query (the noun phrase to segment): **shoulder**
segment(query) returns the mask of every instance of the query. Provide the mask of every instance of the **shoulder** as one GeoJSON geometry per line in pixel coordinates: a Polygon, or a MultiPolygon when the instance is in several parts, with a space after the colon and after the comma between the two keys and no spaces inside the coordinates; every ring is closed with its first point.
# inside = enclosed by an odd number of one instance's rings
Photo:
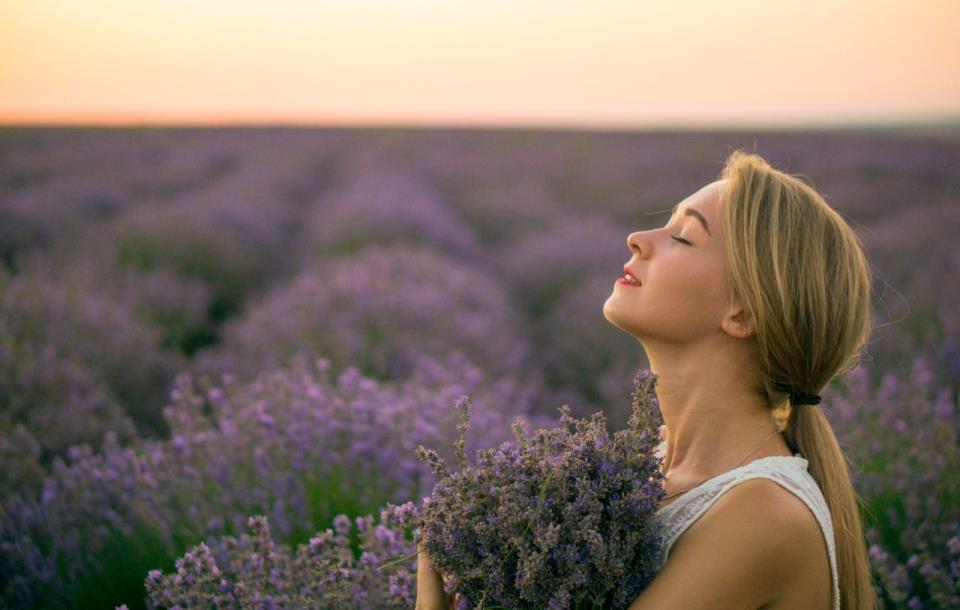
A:
{"type": "Polygon", "coordinates": [[[762,518],[757,525],[772,528],[786,527],[794,530],[798,529],[819,532],[819,526],[814,515],[804,501],[794,493],[769,478],[758,477],[749,479],[737,484],[721,495],[712,509],[717,517],[729,521],[743,521],[762,518]]]}
{"type": "Polygon", "coordinates": [[[705,515],[704,526],[715,531],[714,535],[729,538],[744,536],[752,542],[757,553],[769,555],[771,559],[779,558],[778,563],[787,570],[796,565],[796,560],[820,550],[823,534],[815,515],[800,497],[772,480],[764,478],[752,478],[736,485],[723,494],[705,515]]]}
{"type": "Polygon", "coordinates": [[[751,556],[743,559],[754,566],[757,577],[754,586],[765,594],[767,602],[776,600],[790,590],[803,590],[812,604],[830,589],[828,551],[820,523],[806,502],[794,493],[770,479],[754,478],[734,486],[717,501],[714,507],[718,510],[704,522],[720,544],[734,544],[737,539],[743,540],[745,548],[751,549],[751,556]],[[827,589],[817,588],[813,583],[819,583],[827,589]],[[820,579],[826,574],[827,581],[820,579]]]}
{"type": "Polygon", "coordinates": [[[797,564],[815,561],[821,534],[816,518],[800,498],[770,479],[758,478],[739,483],[726,492],[675,542],[666,565],[630,609],[710,607],[732,607],[757,608],[777,600],[780,594],[801,572],[797,570],[797,564]]]}

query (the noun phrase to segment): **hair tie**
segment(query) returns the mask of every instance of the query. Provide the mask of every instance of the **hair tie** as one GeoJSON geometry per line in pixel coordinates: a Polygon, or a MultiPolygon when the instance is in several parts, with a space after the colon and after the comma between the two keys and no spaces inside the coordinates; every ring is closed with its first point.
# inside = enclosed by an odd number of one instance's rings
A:
{"type": "Polygon", "coordinates": [[[821,399],[820,395],[816,394],[807,394],[794,390],[791,386],[777,382],[773,385],[780,390],[789,393],[789,398],[791,405],[798,406],[806,404],[811,405],[815,405],[820,403],[821,399]]]}
{"type": "Polygon", "coordinates": [[[791,405],[797,406],[805,404],[812,405],[816,405],[820,403],[821,397],[816,394],[791,393],[790,399],[791,405]]]}

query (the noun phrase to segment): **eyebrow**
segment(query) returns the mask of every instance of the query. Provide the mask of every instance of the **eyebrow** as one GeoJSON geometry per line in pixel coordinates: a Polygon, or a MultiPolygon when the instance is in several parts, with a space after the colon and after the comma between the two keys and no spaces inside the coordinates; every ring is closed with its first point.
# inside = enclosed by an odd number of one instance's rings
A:
{"type": "MultiPolygon", "coordinates": [[[[695,209],[688,207],[686,207],[684,211],[684,216],[695,216],[700,222],[703,226],[707,233],[712,236],[709,229],[707,222],[700,212],[695,209]]],[[[680,204],[678,202],[672,209],[673,214],[675,214],[680,204]]]]}

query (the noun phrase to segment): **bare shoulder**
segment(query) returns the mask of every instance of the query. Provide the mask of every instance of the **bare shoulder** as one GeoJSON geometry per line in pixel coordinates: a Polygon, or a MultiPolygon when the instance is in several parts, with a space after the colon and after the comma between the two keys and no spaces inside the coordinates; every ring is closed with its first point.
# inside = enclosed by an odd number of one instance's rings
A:
{"type": "Polygon", "coordinates": [[[748,480],[732,488],[719,499],[713,508],[718,508],[716,528],[728,528],[728,536],[738,532],[755,548],[755,560],[768,565],[771,575],[776,575],[776,580],[761,580],[755,584],[759,590],[766,590],[767,603],[776,602],[780,607],[830,608],[832,599],[832,590],[829,557],[823,531],[815,515],[803,500],[792,492],[769,479],[757,478],[748,480]]]}
{"type": "Polygon", "coordinates": [[[814,514],[804,501],[792,492],[773,481],[765,478],[753,478],[737,485],[721,496],[711,509],[716,509],[712,515],[707,512],[703,523],[706,528],[717,528],[717,535],[748,540],[753,546],[757,558],[781,575],[777,589],[782,590],[791,580],[804,577],[810,573],[804,569],[827,561],[826,545],[820,525],[814,514]]]}
{"type": "MultiPolygon", "coordinates": [[[[813,535],[813,540],[822,535],[817,518],[802,499],[772,480],[764,478],[752,478],[736,485],[721,496],[705,517],[712,511],[717,520],[734,527],[748,528],[754,531],[764,531],[778,539],[795,540],[798,536],[813,535]]],[[[779,550],[780,552],[793,551],[801,551],[802,547],[795,544],[779,550]]]]}
{"type": "Polygon", "coordinates": [[[808,565],[813,569],[822,549],[822,535],[816,518],[801,499],[771,480],[759,478],[745,481],[728,490],[674,543],[666,565],[629,610],[723,607],[736,608],[758,608],[780,602],[783,595],[806,574],[799,566],[808,565]]]}

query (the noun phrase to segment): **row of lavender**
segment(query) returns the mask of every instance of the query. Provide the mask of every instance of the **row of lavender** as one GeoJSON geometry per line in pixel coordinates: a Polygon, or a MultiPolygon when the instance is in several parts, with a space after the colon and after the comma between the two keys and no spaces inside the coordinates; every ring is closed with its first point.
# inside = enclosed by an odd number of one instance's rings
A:
{"type": "MultiPolygon", "coordinates": [[[[201,540],[216,541],[241,532],[249,515],[266,514],[280,545],[292,545],[333,524],[334,514],[376,514],[384,501],[416,498],[415,442],[444,448],[453,436],[447,417],[457,392],[466,392],[493,421],[476,448],[507,438],[506,419],[522,413],[541,417],[567,401],[583,414],[602,407],[617,428],[629,410],[629,378],[642,361],[638,347],[603,321],[600,308],[629,253],[624,242],[627,230],[660,223],[642,218],[645,208],[665,209],[713,177],[701,159],[719,157],[734,138],[499,134],[196,133],[118,135],[23,133],[0,149],[6,174],[0,184],[0,251],[14,273],[1,273],[0,360],[0,453],[5,473],[2,562],[5,601],[14,606],[141,605],[146,569],[173,569],[173,559],[201,540]],[[293,354],[303,347],[309,359],[324,356],[334,378],[352,366],[385,392],[416,394],[416,432],[379,419],[386,436],[371,446],[370,431],[345,419],[339,438],[359,444],[357,463],[380,463],[370,451],[386,451],[381,472],[361,473],[330,470],[344,451],[316,423],[298,440],[258,423],[279,416],[268,409],[295,409],[296,381],[281,382],[278,400],[247,390],[222,416],[214,381],[224,371],[234,375],[236,392],[265,370],[284,369],[295,379],[293,354]],[[172,383],[183,369],[204,379],[203,420],[184,419],[183,386],[172,383]],[[461,349],[473,365],[447,364],[418,386],[408,384],[424,360],[420,352],[439,355],[461,349]],[[498,388],[486,404],[467,371],[498,388]]],[[[954,199],[958,148],[945,142],[769,137],[768,158],[797,159],[857,225],[881,276],[877,318],[896,324],[880,327],[857,394],[836,393],[825,407],[850,453],[867,508],[877,581],[890,608],[942,604],[956,588],[958,536],[956,373],[960,372],[955,288],[941,281],[959,262],[935,237],[953,235],[960,219],[954,199]]],[[[365,407],[390,414],[392,398],[380,396],[365,407]]],[[[308,410],[345,417],[336,407],[314,404],[308,410]]]]}

